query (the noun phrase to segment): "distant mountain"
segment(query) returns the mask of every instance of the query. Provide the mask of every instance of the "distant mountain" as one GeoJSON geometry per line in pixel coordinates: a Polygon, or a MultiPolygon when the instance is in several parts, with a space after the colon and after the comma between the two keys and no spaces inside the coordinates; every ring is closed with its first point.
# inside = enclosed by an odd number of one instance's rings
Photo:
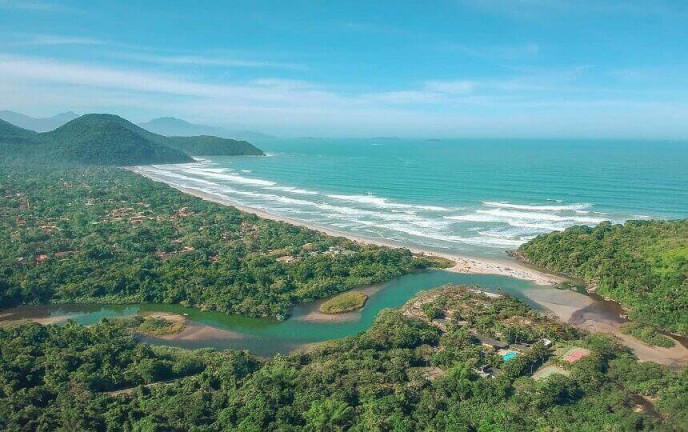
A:
{"type": "Polygon", "coordinates": [[[145,123],[140,124],[141,127],[152,132],[166,136],[191,136],[206,135],[239,140],[251,140],[274,139],[274,136],[269,135],[258,132],[242,130],[240,131],[233,131],[220,127],[211,126],[191,123],[184,120],[172,117],[157,118],[145,123]]]}
{"type": "Polygon", "coordinates": [[[15,158],[34,158],[45,161],[77,163],[93,165],[139,165],[157,163],[185,163],[194,160],[188,155],[263,155],[262,151],[246,142],[208,136],[186,137],[167,137],[150,132],[118,116],[109,114],[88,114],[77,118],[50,132],[37,133],[0,120],[0,156],[15,158]]]}
{"type": "Polygon", "coordinates": [[[75,119],[79,116],[73,112],[67,112],[55,115],[54,117],[40,118],[32,117],[27,115],[11,111],[0,111],[0,119],[22,128],[28,129],[32,131],[41,132],[51,131],[70,121],[75,119]]]}
{"type": "MultiPolygon", "coordinates": [[[[248,142],[202,134],[198,136],[185,135],[177,136],[165,136],[148,130],[130,123],[137,131],[151,140],[163,145],[181,150],[190,155],[201,156],[236,156],[240,155],[263,156],[263,152],[248,142]]],[[[186,124],[196,127],[182,120],[167,118],[172,120],[176,124],[186,124]]]]}

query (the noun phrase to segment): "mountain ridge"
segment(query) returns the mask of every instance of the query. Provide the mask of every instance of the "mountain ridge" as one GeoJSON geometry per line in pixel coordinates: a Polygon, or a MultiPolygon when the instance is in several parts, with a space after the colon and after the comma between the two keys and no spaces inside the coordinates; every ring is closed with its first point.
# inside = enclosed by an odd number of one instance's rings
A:
{"type": "Polygon", "coordinates": [[[35,117],[9,110],[0,111],[0,119],[22,128],[38,132],[46,132],[51,131],[61,126],[66,123],[79,117],[79,115],[71,111],[60,113],[50,117],[35,117]]]}
{"type": "Polygon", "coordinates": [[[166,116],[153,119],[147,122],[139,124],[142,128],[164,136],[196,136],[205,135],[237,140],[274,139],[275,137],[264,133],[247,130],[232,131],[222,127],[191,123],[185,120],[169,116],[166,116]]]}
{"type": "Polygon", "coordinates": [[[185,163],[194,161],[189,155],[263,155],[262,151],[247,142],[207,136],[191,137],[167,137],[150,132],[119,116],[112,114],[86,114],[70,121],[51,131],[39,133],[19,127],[0,119],[0,150],[3,156],[13,158],[29,158],[46,161],[74,163],[90,165],[141,165],[155,163],[185,163]]]}

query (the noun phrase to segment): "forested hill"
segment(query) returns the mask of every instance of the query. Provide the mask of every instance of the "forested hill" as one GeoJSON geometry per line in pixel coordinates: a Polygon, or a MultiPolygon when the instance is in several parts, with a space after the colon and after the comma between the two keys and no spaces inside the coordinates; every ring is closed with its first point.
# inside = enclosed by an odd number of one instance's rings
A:
{"type": "Polygon", "coordinates": [[[216,155],[262,155],[263,153],[249,143],[214,137],[177,137],[171,138],[152,133],[116,115],[104,114],[87,114],[71,121],[50,132],[38,133],[20,128],[0,120],[0,154],[6,159],[30,159],[35,162],[43,162],[74,163],[92,165],[139,165],[155,163],[183,163],[192,161],[191,154],[216,155]]]}
{"type": "Polygon", "coordinates": [[[37,140],[39,134],[30,130],[24,129],[9,123],[3,120],[0,120],[0,148],[4,151],[12,151],[15,146],[23,144],[31,144],[37,140]]]}
{"type": "Polygon", "coordinates": [[[582,226],[572,227],[563,232],[556,232],[539,236],[519,248],[518,253],[530,262],[556,272],[560,272],[585,280],[589,285],[596,287],[599,294],[613,299],[630,310],[629,315],[631,319],[658,327],[684,336],[688,334],[688,219],[673,221],[629,221],[624,225],[614,225],[606,221],[593,228],[582,226]]]}
{"type": "Polygon", "coordinates": [[[190,155],[205,156],[238,156],[242,155],[249,156],[265,156],[264,152],[246,141],[242,141],[205,135],[190,137],[166,137],[166,142],[170,146],[181,150],[190,155]]]}
{"type": "Polygon", "coordinates": [[[103,114],[88,114],[71,121],[53,131],[41,134],[47,153],[51,159],[58,159],[65,156],[71,162],[100,165],[100,164],[127,165],[159,163],[175,163],[192,162],[191,158],[183,152],[166,145],[153,139],[142,129],[130,122],[118,116],[103,114]]]}

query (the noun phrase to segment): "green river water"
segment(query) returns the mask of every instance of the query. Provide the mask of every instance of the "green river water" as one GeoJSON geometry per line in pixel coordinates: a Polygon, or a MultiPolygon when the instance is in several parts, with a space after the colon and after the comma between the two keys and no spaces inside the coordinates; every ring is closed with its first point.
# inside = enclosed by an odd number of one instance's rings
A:
{"type": "Polygon", "coordinates": [[[369,328],[381,310],[387,308],[398,308],[421,291],[449,284],[477,285],[484,291],[511,294],[537,308],[523,293],[529,289],[539,289],[530,282],[502,276],[458,274],[444,271],[429,271],[399,277],[377,286],[364,288],[369,294],[369,299],[363,309],[331,321],[308,319],[310,314],[316,312],[320,302],[296,306],[290,318],[284,321],[262,318],[252,318],[184,307],[180,305],[154,304],[108,305],[56,305],[24,306],[4,311],[3,321],[25,318],[42,318],[66,316],[82,325],[94,324],[103,318],[114,318],[134,315],[143,312],[167,312],[187,315],[189,327],[208,330],[205,326],[226,331],[222,332],[205,331],[188,338],[169,340],[147,337],[142,338],[148,342],[190,348],[247,349],[256,354],[265,356],[288,352],[303,345],[353,335],[369,328]]]}

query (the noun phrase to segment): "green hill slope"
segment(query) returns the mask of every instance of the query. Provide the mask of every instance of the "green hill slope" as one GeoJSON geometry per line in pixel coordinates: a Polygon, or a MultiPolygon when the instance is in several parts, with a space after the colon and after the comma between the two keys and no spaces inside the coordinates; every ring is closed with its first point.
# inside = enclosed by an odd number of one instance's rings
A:
{"type": "Polygon", "coordinates": [[[688,220],[672,221],[630,221],[623,225],[613,225],[607,221],[593,228],[582,226],[572,227],[563,232],[557,232],[539,236],[519,248],[518,253],[531,263],[579,278],[596,287],[599,294],[612,298],[630,310],[629,314],[632,319],[683,335],[688,333],[688,220]]]}
{"type": "Polygon", "coordinates": [[[21,144],[35,144],[39,138],[39,134],[29,130],[18,127],[3,120],[0,120],[0,149],[4,152],[10,150],[12,145],[21,144]]]}
{"type": "Polygon", "coordinates": [[[46,155],[52,158],[63,159],[72,162],[97,165],[125,165],[159,163],[175,163],[192,162],[191,158],[182,151],[167,146],[150,138],[149,133],[119,116],[104,114],[88,114],[71,121],[53,131],[41,135],[42,140],[46,143],[46,155]]]}
{"type": "Polygon", "coordinates": [[[183,151],[188,154],[202,156],[210,156],[214,155],[221,156],[236,156],[240,155],[257,156],[264,156],[264,152],[247,142],[205,135],[191,137],[171,137],[167,138],[169,145],[183,151]]]}
{"type": "Polygon", "coordinates": [[[185,137],[167,137],[150,132],[118,116],[109,114],[87,114],[71,121],[50,132],[38,133],[17,127],[0,119],[0,157],[11,159],[30,159],[41,162],[74,163],[93,165],[139,165],[157,163],[181,163],[192,162],[191,154],[211,156],[264,155],[262,151],[247,142],[209,136],[185,137]]]}

